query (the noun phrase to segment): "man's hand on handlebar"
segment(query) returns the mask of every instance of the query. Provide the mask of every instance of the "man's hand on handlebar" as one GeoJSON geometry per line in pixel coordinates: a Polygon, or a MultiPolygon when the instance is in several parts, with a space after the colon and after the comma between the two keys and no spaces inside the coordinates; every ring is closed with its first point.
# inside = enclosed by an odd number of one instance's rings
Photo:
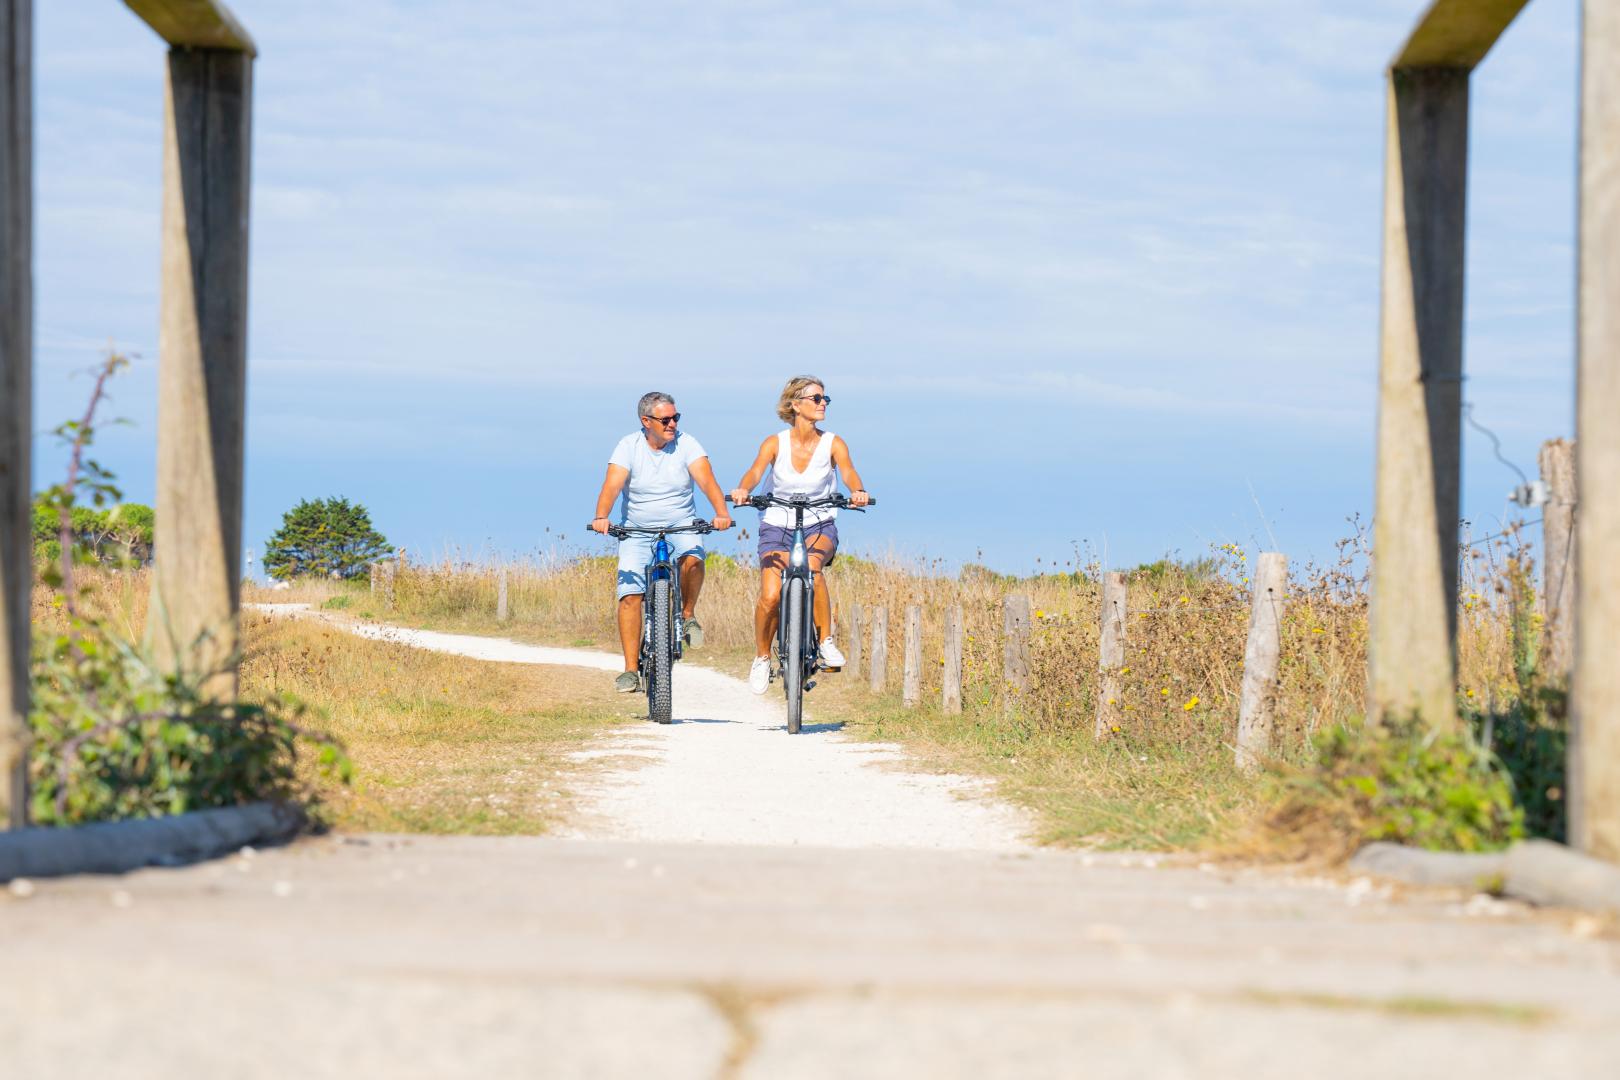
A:
{"type": "Polygon", "coordinates": [[[712,525],[715,530],[720,531],[726,530],[732,527],[733,521],[729,514],[722,511],[715,516],[712,520],[712,525]]]}
{"type": "Polygon", "coordinates": [[[593,519],[588,525],[589,528],[600,534],[606,535],[609,531],[611,524],[611,519],[604,516],[593,519]]]}

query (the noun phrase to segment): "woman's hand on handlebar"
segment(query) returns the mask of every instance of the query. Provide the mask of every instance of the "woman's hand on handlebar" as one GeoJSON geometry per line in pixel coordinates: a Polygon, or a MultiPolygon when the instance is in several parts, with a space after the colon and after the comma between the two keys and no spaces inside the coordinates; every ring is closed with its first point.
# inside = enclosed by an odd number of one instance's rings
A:
{"type": "Polygon", "coordinates": [[[747,505],[749,498],[749,492],[745,489],[740,487],[732,490],[727,497],[732,504],[738,506],[747,505]]]}
{"type": "Polygon", "coordinates": [[[849,500],[849,506],[857,508],[864,507],[870,503],[870,495],[863,489],[858,489],[850,493],[849,500]]]}

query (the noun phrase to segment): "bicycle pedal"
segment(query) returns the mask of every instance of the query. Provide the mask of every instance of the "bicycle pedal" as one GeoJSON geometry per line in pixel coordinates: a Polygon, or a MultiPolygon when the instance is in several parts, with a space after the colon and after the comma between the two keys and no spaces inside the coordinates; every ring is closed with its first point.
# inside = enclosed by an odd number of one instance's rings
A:
{"type": "Polygon", "coordinates": [[[806,691],[812,690],[816,686],[816,682],[812,680],[805,684],[804,689],[806,691]]]}

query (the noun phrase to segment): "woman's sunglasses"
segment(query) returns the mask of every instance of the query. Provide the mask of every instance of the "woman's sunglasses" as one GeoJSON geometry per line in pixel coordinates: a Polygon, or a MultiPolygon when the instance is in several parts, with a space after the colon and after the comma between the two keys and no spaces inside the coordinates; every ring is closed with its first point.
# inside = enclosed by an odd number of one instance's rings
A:
{"type": "Polygon", "coordinates": [[[807,400],[813,402],[818,405],[830,404],[832,400],[831,395],[817,394],[811,395],[801,395],[797,400],[807,400]]]}
{"type": "Polygon", "coordinates": [[[677,412],[667,417],[659,417],[648,415],[643,418],[645,419],[657,422],[666,427],[679,422],[681,418],[681,413],[677,412]]]}

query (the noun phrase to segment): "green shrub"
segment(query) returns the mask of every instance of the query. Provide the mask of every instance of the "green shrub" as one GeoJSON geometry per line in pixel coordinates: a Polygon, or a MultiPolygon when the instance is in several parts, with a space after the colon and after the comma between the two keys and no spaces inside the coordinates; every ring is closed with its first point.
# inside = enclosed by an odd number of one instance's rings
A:
{"type": "Polygon", "coordinates": [[[1415,716],[1372,726],[1360,721],[1327,727],[1314,741],[1314,760],[1304,768],[1278,766],[1282,790],[1269,820],[1273,826],[1320,840],[1323,828],[1348,847],[1379,840],[1394,841],[1430,849],[1472,852],[1499,849],[1525,835],[1524,813],[1515,801],[1513,783],[1501,763],[1468,732],[1444,733],[1432,731],[1415,716]]]}

